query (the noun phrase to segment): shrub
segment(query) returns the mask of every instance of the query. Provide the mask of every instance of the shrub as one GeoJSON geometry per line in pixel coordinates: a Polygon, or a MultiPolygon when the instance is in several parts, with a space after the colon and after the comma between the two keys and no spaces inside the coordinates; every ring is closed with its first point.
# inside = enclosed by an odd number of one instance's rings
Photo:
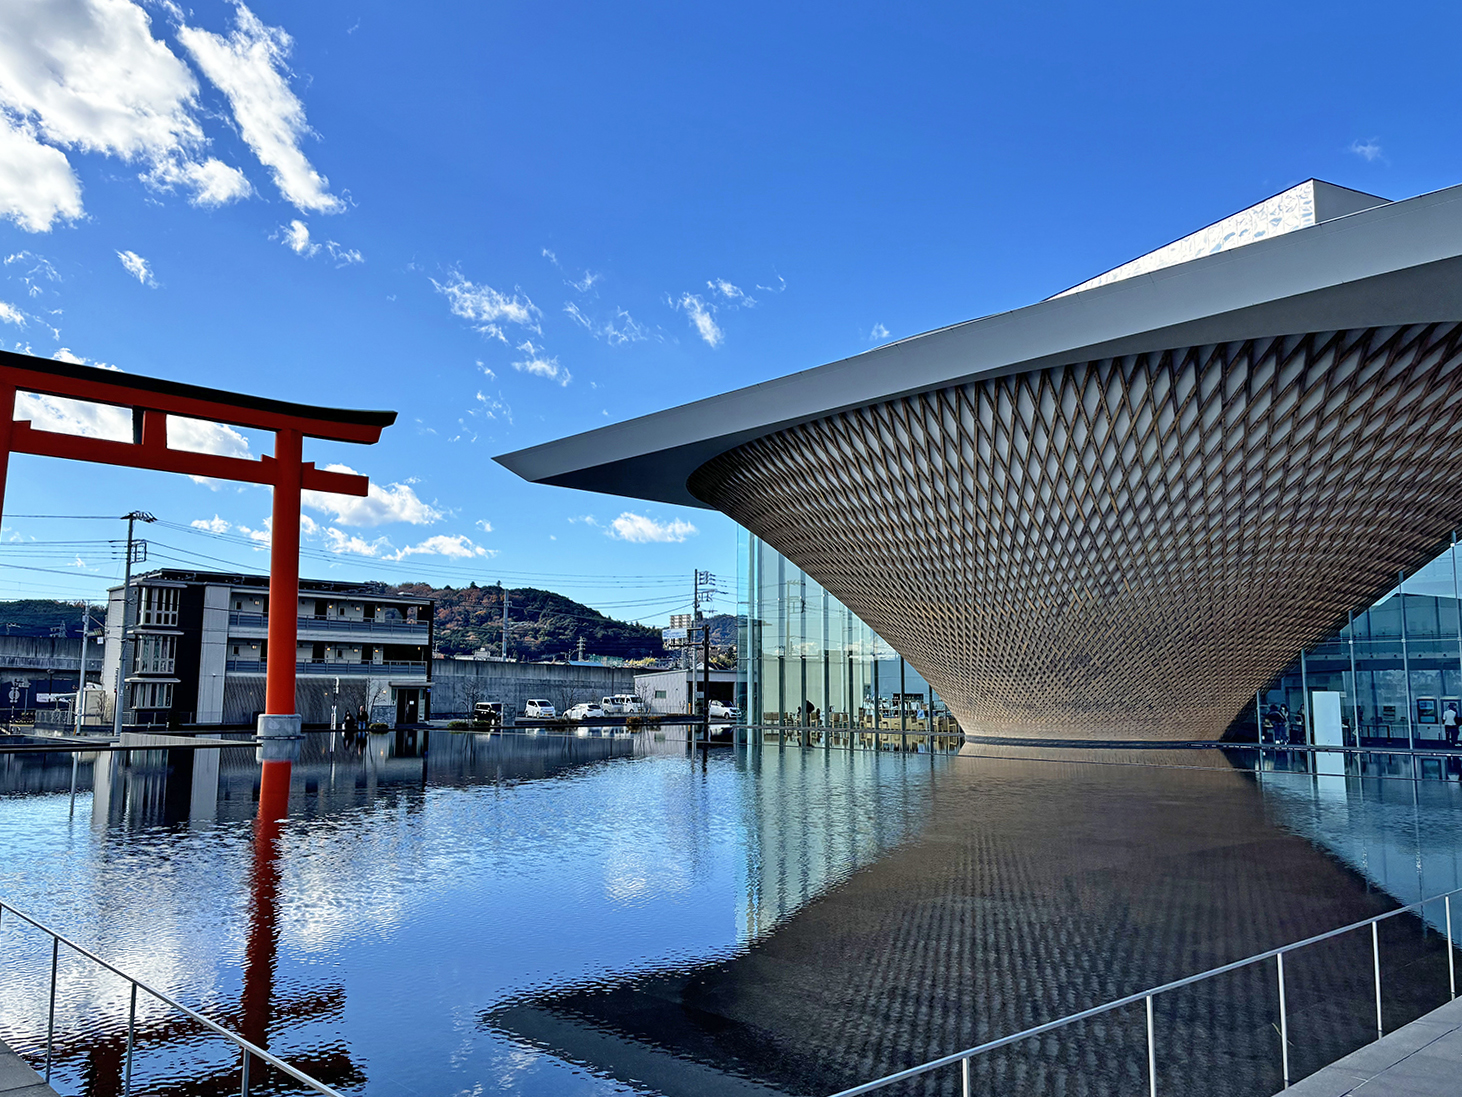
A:
{"type": "Polygon", "coordinates": [[[461,720],[452,720],[447,723],[448,730],[465,730],[469,729],[471,725],[467,721],[461,720]]]}
{"type": "Polygon", "coordinates": [[[390,730],[389,725],[383,722],[374,722],[369,725],[369,730],[390,730]]]}

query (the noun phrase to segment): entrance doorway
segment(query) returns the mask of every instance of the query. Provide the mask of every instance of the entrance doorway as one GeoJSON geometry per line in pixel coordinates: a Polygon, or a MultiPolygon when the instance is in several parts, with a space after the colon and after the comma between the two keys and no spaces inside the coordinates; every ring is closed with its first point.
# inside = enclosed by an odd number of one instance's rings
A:
{"type": "Polygon", "coordinates": [[[401,725],[409,725],[418,723],[420,718],[421,690],[416,688],[398,688],[396,692],[397,698],[397,715],[396,724],[401,725]]]}

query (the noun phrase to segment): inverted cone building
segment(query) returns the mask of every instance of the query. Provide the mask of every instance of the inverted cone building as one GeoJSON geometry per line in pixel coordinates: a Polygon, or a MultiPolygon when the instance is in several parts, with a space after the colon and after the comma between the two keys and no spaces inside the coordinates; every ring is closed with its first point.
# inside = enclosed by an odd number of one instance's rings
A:
{"type": "Polygon", "coordinates": [[[1462,516],[1462,186],[1396,203],[1313,180],[1048,300],[888,345],[850,359],[498,458],[532,481],[722,510],[796,563],[894,646],[937,689],[968,733],[1082,736],[1217,737],[1294,654],[1439,551],[1462,516]]]}

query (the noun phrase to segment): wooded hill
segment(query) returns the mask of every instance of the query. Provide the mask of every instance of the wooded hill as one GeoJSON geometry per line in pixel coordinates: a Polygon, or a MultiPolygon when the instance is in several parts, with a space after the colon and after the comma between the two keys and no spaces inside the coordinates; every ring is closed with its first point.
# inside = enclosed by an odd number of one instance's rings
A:
{"type": "MultiPolygon", "coordinates": [[[[34,637],[46,637],[54,635],[58,626],[65,625],[65,637],[75,638],[81,636],[83,609],[80,604],[50,600],[32,599],[0,602],[0,634],[34,637]]],[[[105,607],[92,606],[92,629],[99,629],[105,614],[105,607]]]]}
{"type": "MultiPolygon", "coordinates": [[[[631,660],[664,658],[666,654],[659,629],[615,620],[583,604],[556,593],[535,588],[509,588],[509,657],[530,661],[576,657],[580,638],[584,639],[584,654],[618,657],[631,660]]],[[[501,654],[503,593],[500,586],[435,587],[422,583],[411,583],[392,588],[401,594],[435,598],[435,637],[437,650],[447,654],[468,654],[485,647],[493,655],[501,654]]]]}

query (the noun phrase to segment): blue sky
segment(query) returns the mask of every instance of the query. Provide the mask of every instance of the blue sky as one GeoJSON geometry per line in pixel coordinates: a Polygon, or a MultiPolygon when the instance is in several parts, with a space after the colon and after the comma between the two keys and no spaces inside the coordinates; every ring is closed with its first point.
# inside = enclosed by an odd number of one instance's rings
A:
{"type": "MultiPolygon", "coordinates": [[[[546,586],[621,616],[659,621],[685,604],[693,568],[735,576],[735,527],[716,514],[521,484],[491,456],[853,354],[886,340],[1033,302],[1312,176],[1397,199],[1462,181],[1453,49],[1462,15],[1453,4],[1376,9],[1339,5],[592,5],[213,2],[186,8],[127,0],[14,0],[0,12],[0,346],[305,402],[397,409],[401,418],[376,447],[307,445],[306,458],[367,472],[379,489],[368,502],[312,501],[304,575],[546,586]]],[[[168,524],[150,529],[156,564],[264,569],[268,491],[18,456],[11,465],[0,554],[0,597],[96,595],[117,578],[120,523],[18,517],[151,510],[168,524]]],[[[196,443],[223,452],[269,452],[269,438],[202,432],[196,443]]],[[[104,432],[107,417],[47,404],[25,414],[104,432]]]]}

